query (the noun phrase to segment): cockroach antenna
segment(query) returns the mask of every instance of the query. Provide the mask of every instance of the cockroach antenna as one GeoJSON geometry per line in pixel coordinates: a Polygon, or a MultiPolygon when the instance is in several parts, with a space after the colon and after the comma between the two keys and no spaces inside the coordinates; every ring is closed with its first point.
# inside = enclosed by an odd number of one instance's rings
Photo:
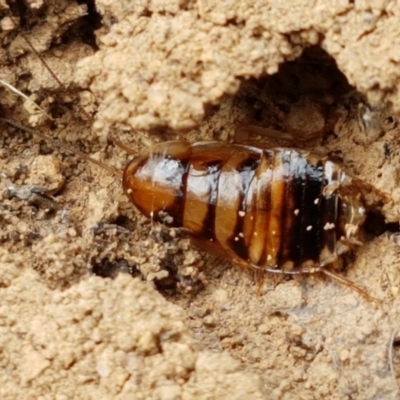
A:
{"type": "Polygon", "coordinates": [[[93,158],[78,149],[72,148],[58,141],[56,142],[52,139],[41,133],[28,128],[13,121],[5,118],[0,118],[0,121],[21,130],[26,132],[32,135],[40,138],[46,141],[46,142],[53,141],[54,145],[60,149],[75,155],[102,168],[106,170],[116,177],[122,180],[122,173],[115,168],[93,158]]]}
{"type": "MultiPolygon", "coordinates": [[[[53,78],[58,84],[60,87],[64,87],[62,83],[43,58],[38,52],[35,48],[27,35],[26,35],[21,31],[20,33],[21,35],[27,43],[32,50],[34,54],[38,57],[44,66],[48,71],[53,78]]],[[[17,26],[19,25],[16,19],[10,14],[9,17],[16,27],[17,26]]]]}

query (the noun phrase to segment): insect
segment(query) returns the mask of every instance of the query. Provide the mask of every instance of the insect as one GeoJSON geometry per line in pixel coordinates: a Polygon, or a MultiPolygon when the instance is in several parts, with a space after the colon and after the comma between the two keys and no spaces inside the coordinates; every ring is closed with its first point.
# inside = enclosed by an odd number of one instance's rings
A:
{"type": "Polygon", "coordinates": [[[277,148],[265,149],[245,145],[216,142],[202,142],[191,144],[187,142],[177,141],[158,144],[132,160],[125,169],[122,181],[124,190],[131,202],[146,216],[169,226],[185,228],[190,234],[218,250],[222,250],[228,258],[245,268],[284,274],[307,274],[320,272],[352,287],[369,298],[365,291],[326,268],[337,263],[341,255],[362,242],[360,232],[367,215],[368,207],[365,201],[369,193],[374,192],[383,202],[385,196],[368,184],[345,173],[338,164],[309,152],[290,148],[277,148]]]}
{"type": "MultiPolygon", "coordinates": [[[[383,203],[386,199],[384,195],[365,182],[344,172],[340,166],[327,158],[302,150],[290,148],[260,148],[247,145],[222,143],[215,141],[192,143],[182,141],[171,141],[154,145],[133,158],[122,174],[113,168],[63,144],[58,146],[102,167],[122,179],[122,186],[130,201],[147,217],[171,227],[184,228],[199,243],[207,244],[205,248],[217,251],[245,269],[285,274],[310,274],[320,272],[340,282],[350,286],[365,296],[371,298],[365,291],[329,269],[340,261],[340,256],[364,241],[360,235],[370,206],[366,205],[366,199],[371,192],[383,203]]],[[[37,135],[41,135],[3,118],[3,121],[37,135]]],[[[117,144],[129,151],[125,146],[114,139],[117,144]]]]}

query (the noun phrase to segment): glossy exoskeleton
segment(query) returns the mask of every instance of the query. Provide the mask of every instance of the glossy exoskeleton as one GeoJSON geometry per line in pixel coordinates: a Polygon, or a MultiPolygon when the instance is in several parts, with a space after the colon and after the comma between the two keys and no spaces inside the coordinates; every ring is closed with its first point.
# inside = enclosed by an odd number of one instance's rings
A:
{"type": "Polygon", "coordinates": [[[201,142],[193,144],[181,141],[160,143],[135,158],[126,168],[123,175],[123,187],[128,197],[143,214],[166,225],[185,228],[195,238],[213,245],[218,250],[222,250],[228,258],[245,267],[289,274],[322,272],[352,286],[346,279],[327,271],[326,267],[335,263],[341,255],[360,242],[359,233],[366,216],[365,196],[373,189],[370,185],[345,173],[339,165],[326,158],[301,150],[286,148],[265,149],[245,145],[216,142],[201,142]]]}

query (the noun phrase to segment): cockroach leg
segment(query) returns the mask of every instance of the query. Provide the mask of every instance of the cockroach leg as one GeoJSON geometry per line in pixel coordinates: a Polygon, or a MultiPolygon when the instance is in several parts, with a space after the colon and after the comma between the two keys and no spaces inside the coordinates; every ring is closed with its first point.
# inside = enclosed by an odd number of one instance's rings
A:
{"type": "MultiPolygon", "coordinates": [[[[77,149],[68,146],[63,143],[59,142],[53,142],[54,146],[62,150],[75,155],[102,168],[106,170],[113,175],[118,178],[122,178],[122,173],[115,168],[93,158],[84,153],[77,149]]],[[[4,118],[0,118],[0,122],[2,122],[28,133],[41,139],[49,142],[54,140],[41,133],[28,128],[17,123],[11,120],[4,118]]]]}
{"type": "Polygon", "coordinates": [[[277,274],[296,275],[309,275],[319,273],[323,274],[333,280],[356,291],[368,300],[376,303],[381,304],[382,300],[372,296],[351,281],[342,276],[331,271],[325,267],[319,267],[304,269],[295,270],[291,271],[277,269],[267,268],[263,268],[259,266],[253,265],[252,267],[255,269],[277,274]]]}
{"type": "Polygon", "coordinates": [[[128,154],[135,155],[137,155],[137,151],[134,150],[129,147],[121,141],[110,134],[108,137],[109,140],[114,144],[119,147],[123,150],[128,154]]]}
{"type": "Polygon", "coordinates": [[[234,138],[234,142],[243,144],[252,145],[256,147],[262,146],[262,140],[258,139],[253,141],[250,137],[256,135],[262,138],[271,140],[275,142],[278,141],[284,141],[290,143],[294,143],[294,137],[290,133],[284,132],[270,128],[253,125],[247,125],[242,127],[238,127],[235,131],[234,138]]]}
{"type": "Polygon", "coordinates": [[[328,270],[329,269],[321,268],[318,272],[322,273],[340,284],[351,288],[352,289],[356,291],[368,300],[377,303],[379,306],[382,302],[382,300],[378,298],[372,296],[364,290],[359,287],[351,281],[340,275],[328,270]]]}

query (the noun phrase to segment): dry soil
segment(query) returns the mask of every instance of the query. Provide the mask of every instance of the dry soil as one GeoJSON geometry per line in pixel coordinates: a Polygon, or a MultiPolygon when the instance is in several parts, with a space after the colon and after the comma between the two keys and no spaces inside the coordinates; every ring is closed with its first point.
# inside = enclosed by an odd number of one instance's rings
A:
{"type": "Polygon", "coordinates": [[[122,171],[131,156],[107,139],[114,136],[137,152],[152,143],[175,138],[193,141],[206,139],[233,140],[241,137],[271,146],[293,146],[328,155],[350,173],[383,192],[390,200],[382,212],[395,229],[400,219],[400,89],[400,5],[396,0],[326,1],[233,0],[228,2],[212,0],[87,1],[60,0],[0,1],[0,79],[30,97],[26,100],[4,87],[0,88],[0,115],[47,136],[48,140],[7,124],[0,124],[0,399],[294,399],[395,399],[400,397],[400,247],[391,235],[381,234],[357,248],[352,256],[346,257],[342,274],[383,302],[375,304],[344,285],[317,276],[293,278],[267,275],[260,290],[251,276],[227,262],[193,248],[183,233],[156,225],[139,214],[125,198],[118,177],[56,145],[60,141],[122,171]]]}

